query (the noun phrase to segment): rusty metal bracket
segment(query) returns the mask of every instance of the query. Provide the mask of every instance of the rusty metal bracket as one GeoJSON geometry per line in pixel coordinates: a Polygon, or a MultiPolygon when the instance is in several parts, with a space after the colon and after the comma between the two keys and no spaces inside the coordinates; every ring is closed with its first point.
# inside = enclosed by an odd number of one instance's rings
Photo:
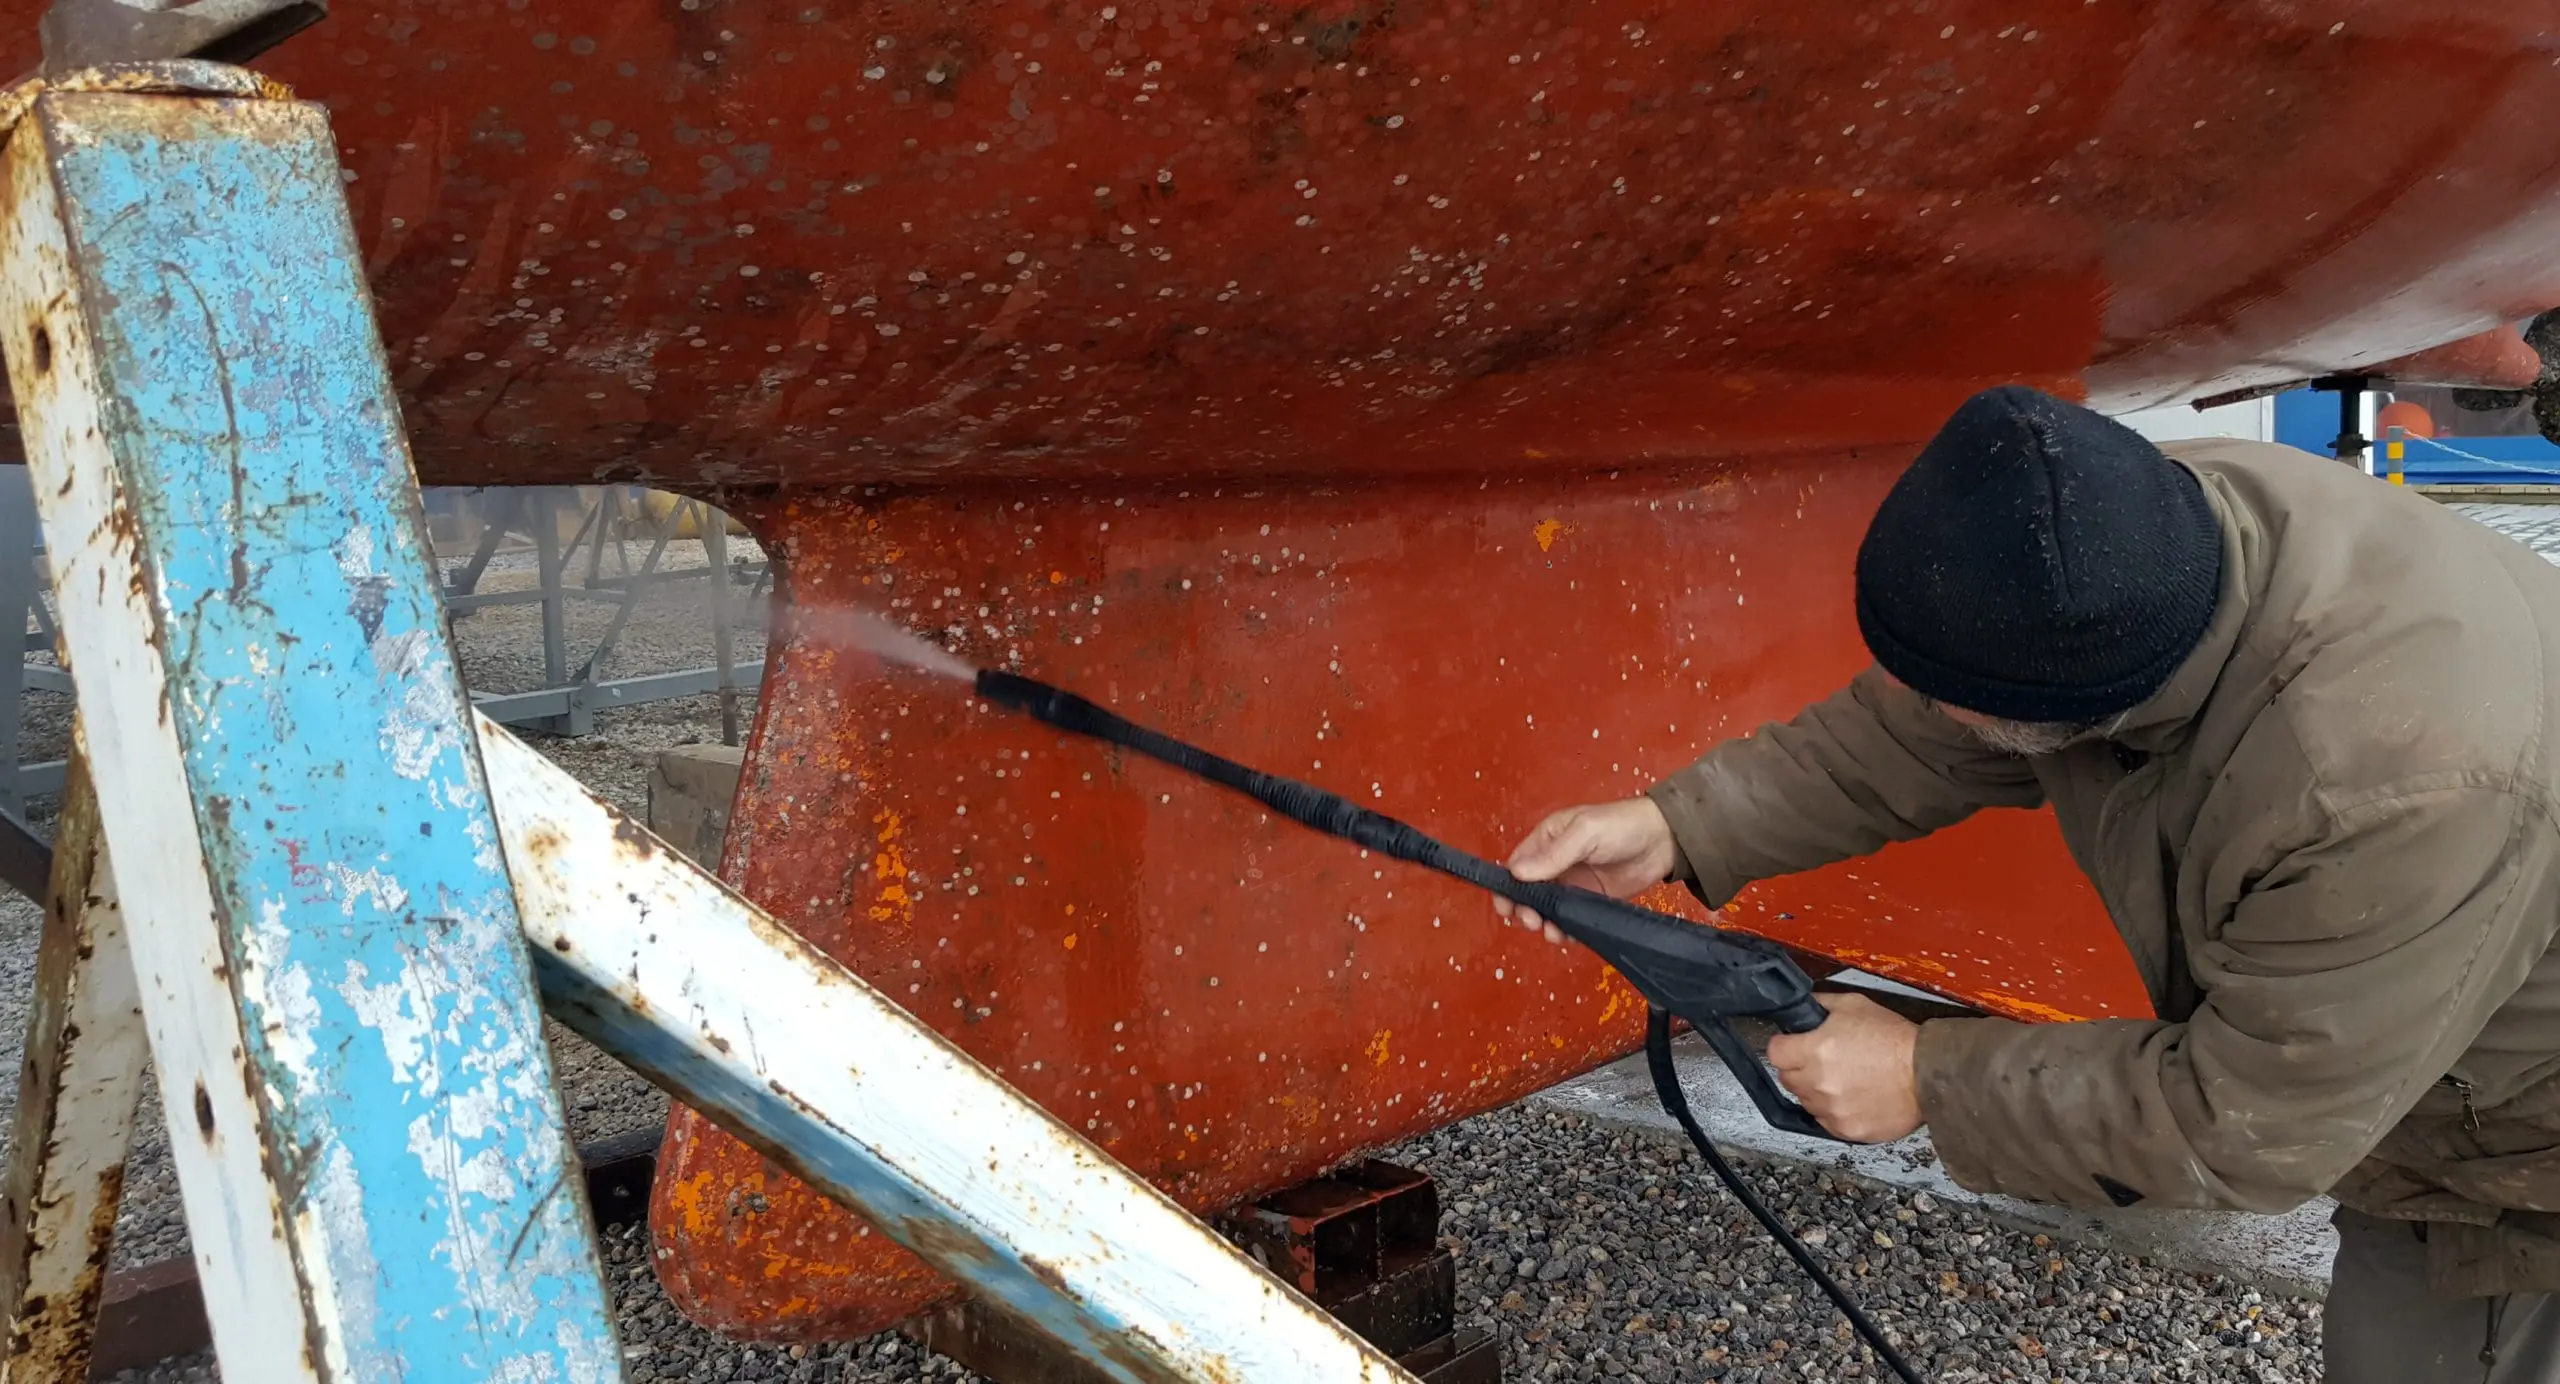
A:
{"type": "MultiPolygon", "coordinates": [[[[5,142],[42,96],[53,93],[112,93],[202,96],[279,100],[291,99],[290,88],[254,72],[210,61],[186,60],[115,62],[77,69],[57,76],[33,75],[0,87],[0,144],[5,142]]],[[[18,411],[14,390],[9,397],[13,421],[18,411]]]]}
{"type": "Polygon", "coordinates": [[[1440,1208],[1435,1180],[1419,1171],[1372,1158],[1285,1190],[1221,1218],[1221,1228],[1244,1250],[1372,1344],[1396,1356],[1403,1368],[1431,1384],[1495,1384],[1502,1372],[1498,1344],[1457,1322],[1455,1256],[1439,1242],[1440,1208]]]}
{"type": "MultiPolygon", "coordinates": [[[[1274,1194],[1215,1219],[1213,1225],[1255,1261],[1424,1384],[1498,1384],[1503,1375],[1498,1341],[1456,1322],[1455,1256],[1439,1243],[1437,1186],[1426,1173],[1368,1159],[1274,1194]]],[[[1108,1376],[974,1299],[925,1314],[901,1327],[913,1339],[998,1384],[1106,1384],[1108,1376]]]]}
{"type": "Polygon", "coordinates": [[[192,58],[225,63],[245,63],[327,16],[327,0],[201,0],[171,5],[142,0],[55,0],[40,22],[45,73],[58,76],[99,64],[192,58]]]}

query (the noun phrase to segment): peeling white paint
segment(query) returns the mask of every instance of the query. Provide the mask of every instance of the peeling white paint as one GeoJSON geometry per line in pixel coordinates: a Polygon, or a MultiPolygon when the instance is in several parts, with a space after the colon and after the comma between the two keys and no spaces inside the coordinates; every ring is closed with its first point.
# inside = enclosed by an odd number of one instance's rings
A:
{"type": "Polygon", "coordinates": [[[351,587],[380,577],[377,564],[378,542],[370,527],[358,525],[344,534],[336,545],[336,554],[339,571],[351,587]]]}
{"type": "Polygon", "coordinates": [[[387,663],[395,663],[409,670],[396,675],[404,684],[397,708],[386,717],[380,729],[380,744],[391,760],[393,771],[405,780],[425,780],[445,757],[459,749],[459,739],[451,727],[450,685],[454,681],[449,662],[440,642],[429,648],[415,647],[415,641],[424,638],[423,632],[413,631],[375,643],[378,658],[387,663]]]}
{"type": "Polygon", "coordinates": [[[342,915],[351,918],[356,917],[359,904],[366,904],[384,915],[396,915],[407,906],[409,896],[404,888],[378,867],[353,870],[336,861],[322,863],[321,869],[335,882],[342,915]]]}
{"type": "Polygon", "coordinates": [[[337,991],[360,1023],[379,1034],[393,1081],[405,1087],[415,1087],[417,1096],[433,1099],[441,1082],[432,1066],[421,1072],[430,1047],[429,1023],[434,999],[417,985],[415,969],[408,969],[389,984],[369,985],[370,971],[361,961],[351,962],[337,991]]]}
{"type": "Polygon", "coordinates": [[[268,1019],[268,1048],[280,1066],[300,1083],[311,1079],[316,1048],[308,1035],[318,1028],[319,1006],[307,973],[287,959],[293,936],[284,922],[281,900],[265,900],[256,923],[244,931],[239,986],[268,1019]]]}

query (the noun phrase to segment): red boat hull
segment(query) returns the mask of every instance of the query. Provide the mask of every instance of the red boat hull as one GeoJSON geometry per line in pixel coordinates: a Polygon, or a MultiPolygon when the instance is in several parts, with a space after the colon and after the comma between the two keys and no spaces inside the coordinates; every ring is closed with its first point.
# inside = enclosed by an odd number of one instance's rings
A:
{"type": "MultiPolygon", "coordinates": [[[[333,112],[424,479],[468,484],[647,479],[683,487],[1563,471],[1840,450],[1921,437],[1946,401],[1989,379],[2080,380],[2106,405],[2149,403],[2380,362],[2560,303],[2549,221],[2560,98],[2551,0],[2122,0],[2020,11],[1992,0],[1352,3],[1273,11],[1225,0],[1002,0],[956,5],[620,0],[564,5],[348,0],[268,65],[333,112]]],[[[0,60],[34,61],[28,24],[0,60]]]]}

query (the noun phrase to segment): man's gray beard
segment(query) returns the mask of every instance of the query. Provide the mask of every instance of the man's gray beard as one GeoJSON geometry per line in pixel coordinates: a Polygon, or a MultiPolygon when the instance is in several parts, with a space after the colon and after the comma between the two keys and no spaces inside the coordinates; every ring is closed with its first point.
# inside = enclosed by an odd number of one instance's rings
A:
{"type": "Polygon", "coordinates": [[[1992,720],[1969,726],[1968,730],[1979,742],[1996,751],[2026,757],[2055,755],[2095,727],[2069,724],[1992,720]]]}

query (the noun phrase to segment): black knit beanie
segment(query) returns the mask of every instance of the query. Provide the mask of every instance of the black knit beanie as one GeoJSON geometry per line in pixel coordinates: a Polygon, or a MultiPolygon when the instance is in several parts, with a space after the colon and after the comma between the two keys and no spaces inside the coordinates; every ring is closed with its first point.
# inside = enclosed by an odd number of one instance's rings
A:
{"type": "Polygon", "coordinates": [[[2199,642],[2216,609],[2223,557],[2220,525],[2197,479],[2134,431],[2104,416],[2022,386],[1987,390],[1964,403],[1892,487],[1867,532],[1856,559],[1856,609],[1862,636],[1879,665],[1906,685],[1941,702],[1985,715],[2026,722],[2092,724],[2134,707],[2161,688],[2199,642]]]}

